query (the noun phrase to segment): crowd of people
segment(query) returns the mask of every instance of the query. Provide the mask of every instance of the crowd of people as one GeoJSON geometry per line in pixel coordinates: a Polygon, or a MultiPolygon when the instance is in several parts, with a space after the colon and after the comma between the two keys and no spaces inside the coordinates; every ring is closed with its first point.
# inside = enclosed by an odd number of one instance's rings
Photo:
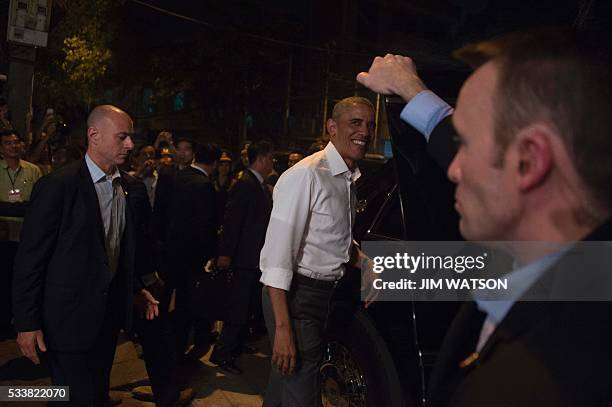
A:
{"type": "MultiPolygon", "coordinates": [[[[102,262],[114,252],[115,259],[109,258],[113,285],[125,251],[121,237],[127,238],[128,218],[127,213],[116,226],[110,216],[117,210],[129,212],[132,202],[140,233],[132,241],[135,257],[148,259],[136,262],[137,280],[155,296],[157,318],[151,321],[135,317],[133,330],[128,331],[141,344],[155,399],[160,406],[189,401],[194,396],[191,389],[179,389],[174,372],[179,364],[199,359],[216,343],[211,360],[227,372],[241,374],[234,361],[241,353],[257,351],[248,342],[261,336],[265,330],[259,299],[258,262],[271,207],[271,192],[279,173],[274,168],[274,146],[267,140],[244,144],[235,162],[230,151],[220,149],[215,145],[183,137],[175,138],[171,132],[161,131],[152,143],[134,146],[131,118],[114,106],[99,106],[88,117],[87,151],[73,145],[50,146],[46,143],[55,133],[52,117],[47,117],[33,143],[13,129],[9,121],[0,134],[0,149],[2,169],[0,176],[0,237],[3,261],[7,266],[3,277],[2,333],[9,338],[13,331],[42,327],[40,322],[24,322],[22,297],[34,294],[36,289],[22,280],[23,263],[15,260],[17,252],[28,253],[28,231],[37,235],[43,232],[43,226],[36,220],[36,203],[47,198],[34,199],[33,190],[43,176],[44,180],[63,179],[70,175],[78,176],[87,166],[99,198],[90,208],[99,207],[103,229],[102,252],[95,255],[102,262]],[[218,303],[209,302],[205,311],[198,310],[198,297],[211,294],[199,286],[212,284],[205,270],[207,263],[217,271],[232,275],[235,283],[227,287],[218,303]],[[99,178],[110,171],[118,171],[112,176],[122,180],[126,201],[114,208],[114,182],[103,188],[99,178]],[[219,337],[215,324],[216,318],[224,318],[224,327],[219,337]],[[212,308],[231,308],[222,316],[212,308]],[[13,267],[17,276],[12,296],[13,267]],[[98,163],[108,160],[107,169],[98,163]],[[118,137],[114,146],[108,138],[118,137]]],[[[71,393],[75,400],[99,400],[109,392],[105,377],[109,374],[110,359],[97,357],[82,358],[80,367],[73,363],[67,369],[79,373],[72,377],[57,366],[67,362],[61,358],[62,337],[71,332],[78,339],[84,333],[69,330],[60,333],[59,346],[49,332],[35,337],[39,344],[51,342],[53,351],[43,360],[49,365],[53,383],[68,383],[77,378],[81,385],[87,377],[83,370],[93,362],[100,364],[100,376],[92,380],[99,387],[71,393]]],[[[117,335],[116,329],[128,325],[122,315],[120,323],[109,318],[109,308],[101,322],[105,328],[114,332],[94,352],[108,356],[117,335]]],[[[305,154],[296,150],[289,153],[288,168],[298,162],[305,154]]],[[[30,253],[19,256],[51,263],[55,257],[48,251],[42,259],[30,253]]],[[[41,361],[32,348],[23,353],[37,363],[41,361]]],[[[50,270],[35,270],[44,274],[37,277],[45,280],[50,270]]],[[[59,210],[52,215],[58,219],[66,214],[59,210]]],[[[74,352],[73,344],[66,344],[68,351],[74,352]]],[[[95,221],[100,219],[93,213],[88,216],[95,221]]],[[[48,193],[49,185],[40,194],[48,193]]]]}
{"type": "MultiPolygon", "coordinates": [[[[356,202],[355,181],[360,177],[359,166],[375,130],[374,107],[367,98],[349,97],[336,103],[326,125],[331,142],[307,157],[290,154],[291,169],[279,175],[274,172],[273,146],[265,140],[245,145],[235,166],[229,153],[210,143],[203,143],[162,132],[154,143],[134,149],[132,120],[125,111],[111,105],[96,106],[87,119],[87,150],[83,159],[65,151],[66,162],[50,172],[23,160],[24,150],[20,136],[10,129],[1,133],[3,214],[10,215],[5,250],[16,250],[13,279],[13,321],[22,353],[34,362],[48,361],[53,385],[68,385],[74,405],[107,405],[110,368],[119,329],[134,332],[140,341],[157,405],[185,404],[194,394],[176,382],[175,370],[181,361],[199,357],[215,344],[210,360],[229,374],[242,373],[234,361],[243,353],[253,352],[247,338],[267,330],[272,346],[272,369],[264,406],[321,406],[318,367],[323,356],[324,330],[332,292],[351,265],[368,273],[371,262],[352,238],[356,202]],[[215,294],[209,288],[227,286],[222,307],[215,307],[215,294]],[[218,339],[212,327],[221,313],[224,324],[218,339]],[[14,216],[27,205],[24,221],[14,216]],[[19,243],[10,239],[20,227],[19,243]]],[[[431,155],[457,186],[455,197],[462,236],[468,240],[573,242],[583,240],[610,240],[612,145],[608,132],[612,115],[612,65],[590,37],[561,30],[515,34],[467,47],[458,54],[476,69],[463,86],[454,110],[423,84],[410,57],[390,55],[375,58],[369,71],[360,73],[356,80],[376,93],[398,95],[406,102],[402,118],[425,136],[431,155]]],[[[429,385],[428,406],[556,405],[609,406],[612,400],[607,372],[612,353],[612,313],[608,302],[522,302],[522,294],[510,300],[466,302],[447,335],[429,385]]],[[[568,255],[534,252],[516,254],[514,276],[535,276],[522,282],[524,294],[535,284],[548,284],[568,255]]]]}

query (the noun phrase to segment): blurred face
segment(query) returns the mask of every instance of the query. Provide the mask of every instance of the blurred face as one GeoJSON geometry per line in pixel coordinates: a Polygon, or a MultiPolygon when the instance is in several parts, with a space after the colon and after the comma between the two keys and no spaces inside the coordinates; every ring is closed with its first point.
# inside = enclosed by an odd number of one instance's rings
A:
{"type": "Polygon", "coordinates": [[[161,167],[172,167],[174,164],[174,160],[172,155],[170,154],[164,154],[164,152],[162,149],[162,156],[159,161],[161,167]]]}
{"type": "Polygon", "coordinates": [[[156,155],[155,148],[152,146],[147,146],[142,148],[140,152],[141,156],[142,161],[150,160],[154,160],[156,155]]]}
{"type": "Polygon", "coordinates": [[[176,160],[178,164],[184,166],[188,166],[192,164],[194,158],[194,154],[192,146],[189,142],[182,141],[178,143],[176,150],[176,160]]]}
{"type": "Polygon", "coordinates": [[[155,148],[152,146],[147,146],[140,149],[140,154],[138,158],[138,163],[142,168],[143,172],[147,174],[152,174],[155,167],[155,148]]]}
{"type": "Polygon", "coordinates": [[[356,103],[343,112],[336,120],[332,118],[328,120],[327,127],[332,142],[346,163],[350,170],[355,168],[358,161],[364,158],[369,143],[374,134],[375,126],[375,117],[373,109],[369,106],[361,103],[356,103]]]}
{"type": "Polygon", "coordinates": [[[303,155],[298,153],[293,153],[289,155],[288,160],[288,168],[290,168],[294,165],[298,163],[302,158],[303,160],[303,155]]]}
{"type": "Polygon", "coordinates": [[[218,163],[218,168],[217,168],[220,175],[227,176],[229,173],[231,169],[231,162],[227,161],[222,161],[218,163]]]}
{"type": "Polygon", "coordinates": [[[261,162],[261,174],[265,176],[266,176],[272,172],[274,167],[274,161],[273,152],[262,156],[258,156],[257,161],[261,162]]]}
{"type": "Polygon", "coordinates": [[[0,151],[5,158],[10,159],[19,159],[22,151],[21,142],[16,135],[13,134],[11,135],[1,137],[0,144],[0,151]]]}
{"type": "Polygon", "coordinates": [[[132,121],[126,114],[118,112],[109,112],[105,117],[99,120],[95,127],[90,127],[88,131],[90,144],[88,148],[102,161],[100,164],[105,166],[112,167],[122,165],[127,159],[131,150],[135,147],[131,137],[134,131],[132,121]]]}
{"type": "Polygon", "coordinates": [[[51,163],[53,169],[57,169],[66,164],[68,156],[67,158],[66,150],[62,148],[55,151],[52,156],[51,163]]]}
{"type": "Polygon", "coordinates": [[[471,240],[507,240],[512,234],[513,227],[518,223],[518,195],[513,185],[512,173],[505,159],[499,164],[499,149],[494,137],[494,94],[499,70],[491,62],[480,67],[465,83],[460,93],[453,120],[459,139],[459,149],[448,170],[448,177],[457,185],[455,195],[455,206],[460,215],[460,230],[464,238],[471,240]]]}
{"type": "Polygon", "coordinates": [[[242,163],[245,167],[249,165],[248,154],[248,148],[249,144],[245,144],[245,145],[241,151],[240,153],[241,161],[242,163]]]}

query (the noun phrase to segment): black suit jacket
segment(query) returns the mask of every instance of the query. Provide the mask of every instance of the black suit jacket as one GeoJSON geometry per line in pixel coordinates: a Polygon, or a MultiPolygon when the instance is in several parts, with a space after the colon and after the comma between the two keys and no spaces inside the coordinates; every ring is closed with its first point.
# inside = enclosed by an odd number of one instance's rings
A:
{"type": "Polygon", "coordinates": [[[272,200],[271,195],[267,187],[263,188],[261,184],[253,173],[248,168],[230,189],[220,239],[219,256],[228,256],[232,258],[232,266],[236,268],[259,269],[259,256],[263,245],[272,207],[272,200]]]}
{"type": "MultiPolygon", "coordinates": [[[[612,361],[612,305],[608,302],[516,302],[476,357],[469,363],[464,362],[475,350],[485,317],[473,301],[463,305],[446,335],[429,384],[428,407],[459,406],[519,406],[523,407],[562,406],[612,406],[612,387],[609,371],[612,361]]],[[[447,169],[456,151],[453,139],[455,135],[449,116],[431,134],[428,149],[441,167],[447,169]]],[[[542,284],[564,272],[580,273],[580,269],[574,266],[567,254],[535,284],[542,284]],[[571,271],[565,267],[572,264],[571,271]]],[[[589,236],[587,240],[612,240],[612,222],[608,221],[589,236]]]]}
{"type": "Polygon", "coordinates": [[[133,293],[143,287],[138,276],[152,272],[150,237],[150,206],[144,184],[125,173],[121,173],[122,186],[126,196],[125,230],[121,242],[119,265],[115,280],[117,296],[111,300],[109,296],[110,274],[104,242],[104,231],[96,191],[86,164],[84,160],[69,165],[40,179],[34,187],[30,204],[27,209],[14,268],[13,291],[13,308],[16,331],[43,330],[48,347],[56,351],[73,352],[83,351],[91,347],[99,333],[107,306],[111,306],[120,313],[117,318],[124,328],[131,328],[133,293]]]}
{"type": "Polygon", "coordinates": [[[214,185],[207,175],[201,171],[192,167],[186,167],[175,175],[168,201],[168,209],[166,225],[168,257],[165,261],[166,274],[170,279],[174,278],[172,271],[201,270],[206,261],[216,255],[217,228],[214,185]]]}

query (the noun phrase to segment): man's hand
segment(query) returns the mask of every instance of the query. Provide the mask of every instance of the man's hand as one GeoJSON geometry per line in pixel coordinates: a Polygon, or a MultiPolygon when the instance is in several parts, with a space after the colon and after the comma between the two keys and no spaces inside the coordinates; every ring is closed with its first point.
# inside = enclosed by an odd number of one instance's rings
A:
{"type": "Polygon", "coordinates": [[[151,320],[159,315],[159,311],[158,306],[159,302],[154,298],[150,292],[143,288],[135,297],[134,304],[139,313],[143,314],[147,320],[151,320]]]}
{"type": "Polygon", "coordinates": [[[145,161],[138,165],[137,169],[136,170],[136,176],[140,178],[143,178],[147,176],[152,174],[155,168],[155,161],[153,160],[145,160],[145,161]]]}
{"type": "Polygon", "coordinates": [[[360,270],[361,268],[361,291],[365,291],[367,292],[365,300],[365,308],[368,308],[372,303],[376,301],[379,294],[379,290],[376,290],[373,285],[374,280],[376,279],[376,275],[373,270],[373,261],[363,253],[362,254],[360,270]]]}
{"type": "Polygon", "coordinates": [[[365,302],[365,308],[368,308],[376,299],[378,297],[379,291],[373,288],[373,282],[376,277],[375,273],[373,271],[373,265],[372,261],[361,249],[359,244],[353,239],[349,264],[354,267],[361,270],[361,291],[367,291],[365,302]]]}
{"type": "Polygon", "coordinates": [[[40,362],[37,351],[37,347],[41,352],[46,352],[47,349],[44,340],[44,336],[42,330],[36,330],[34,331],[19,332],[17,338],[17,343],[23,355],[32,361],[36,365],[40,364],[40,362]]]}
{"type": "Polygon", "coordinates": [[[232,260],[231,257],[227,256],[219,256],[216,261],[216,267],[222,270],[225,270],[230,268],[232,260]]]}
{"type": "Polygon", "coordinates": [[[292,375],[295,371],[297,357],[296,352],[295,343],[291,326],[287,325],[285,326],[277,326],[275,333],[272,359],[272,363],[279,371],[282,375],[292,375]]]}
{"type": "Polygon", "coordinates": [[[377,93],[388,95],[394,94],[403,98],[406,103],[419,93],[427,88],[417,74],[415,65],[411,58],[398,55],[387,54],[385,57],[376,57],[373,62],[368,72],[362,72],[357,75],[357,81],[367,88],[377,93]]]}

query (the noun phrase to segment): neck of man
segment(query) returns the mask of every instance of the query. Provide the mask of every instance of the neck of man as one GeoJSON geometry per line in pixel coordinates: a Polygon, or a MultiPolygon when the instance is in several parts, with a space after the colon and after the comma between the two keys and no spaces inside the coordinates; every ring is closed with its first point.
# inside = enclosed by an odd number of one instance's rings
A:
{"type": "Polygon", "coordinates": [[[14,171],[18,169],[20,165],[20,158],[8,158],[8,157],[4,159],[7,163],[8,167],[12,169],[14,171]]]}
{"type": "Polygon", "coordinates": [[[101,157],[93,151],[89,150],[88,149],[87,154],[92,161],[107,175],[111,175],[115,172],[117,168],[116,165],[107,162],[101,157]]]}
{"type": "Polygon", "coordinates": [[[354,171],[357,165],[356,161],[350,159],[344,158],[343,159],[351,172],[354,171]]]}
{"type": "Polygon", "coordinates": [[[268,175],[263,173],[263,168],[257,162],[247,168],[249,169],[256,172],[263,178],[264,178],[268,175]]]}
{"type": "Polygon", "coordinates": [[[510,254],[520,264],[528,264],[556,251],[565,244],[582,240],[594,231],[603,222],[593,217],[588,216],[583,209],[571,208],[553,208],[543,212],[530,216],[526,213],[520,227],[509,237],[508,241],[510,254]]]}

